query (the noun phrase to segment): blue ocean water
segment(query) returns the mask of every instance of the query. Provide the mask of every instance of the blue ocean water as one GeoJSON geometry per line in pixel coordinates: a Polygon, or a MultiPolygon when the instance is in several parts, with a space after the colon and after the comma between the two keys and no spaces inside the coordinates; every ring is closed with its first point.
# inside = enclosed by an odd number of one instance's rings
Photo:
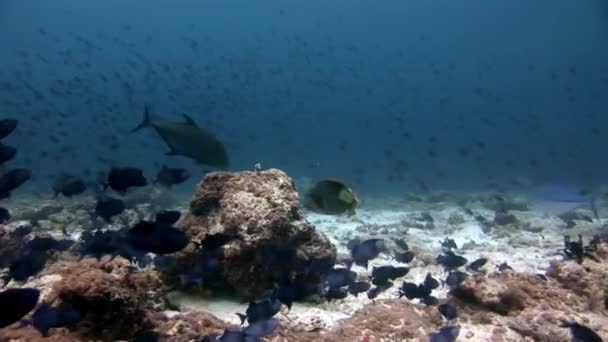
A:
{"type": "MultiPolygon", "coordinates": [[[[0,5],[0,114],[19,119],[19,129],[5,141],[19,150],[11,166],[32,169],[34,180],[20,191],[45,192],[54,176],[65,171],[90,177],[113,166],[136,166],[153,175],[162,164],[187,168],[199,176],[209,169],[184,158],[165,156],[166,146],[151,130],[131,135],[127,132],[140,121],[145,103],[150,105],[154,113],[170,120],[180,120],[183,111],[224,140],[231,160],[230,170],[252,169],[255,163],[282,169],[292,176],[316,178],[339,176],[365,194],[395,194],[419,190],[421,183],[431,188],[481,188],[490,183],[505,184],[522,177],[538,183],[551,180],[588,186],[607,182],[605,148],[608,138],[608,5],[602,0],[479,1],[418,0],[396,1],[209,1],[205,0],[151,1],[3,0],[0,5]]],[[[190,194],[196,176],[180,189],[190,194]]]]}

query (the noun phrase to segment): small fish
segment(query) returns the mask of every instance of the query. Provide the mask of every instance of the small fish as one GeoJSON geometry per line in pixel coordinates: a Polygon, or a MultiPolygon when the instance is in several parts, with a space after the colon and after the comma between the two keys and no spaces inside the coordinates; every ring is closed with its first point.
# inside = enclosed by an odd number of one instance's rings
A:
{"type": "Polygon", "coordinates": [[[10,135],[17,127],[18,123],[19,122],[15,119],[10,118],[8,119],[4,119],[0,120],[0,139],[3,139],[10,135]]]}
{"type": "Polygon", "coordinates": [[[246,311],[245,314],[237,313],[241,320],[242,325],[246,320],[250,325],[260,321],[265,321],[271,318],[279,312],[281,307],[281,302],[277,299],[268,298],[257,302],[250,302],[246,311]]]}
{"type": "Polygon", "coordinates": [[[505,272],[503,271],[509,270],[513,271],[513,268],[506,263],[508,262],[504,262],[500,264],[497,267],[500,272],[505,272]]]}
{"type": "Polygon", "coordinates": [[[12,191],[16,190],[18,188],[31,178],[31,174],[29,170],[25,169],[12,169],[3,174],[0,178],[0,199],[2,199],[10,197],[12,191]]]}
{"type": "Polygon", "coordinates": [[[423,303],[428,306],[434,306],[438,304],[439,302],[439,300],[435,297],[431,295],[421,299],[422,303],[423,303]]]}
{"type": "Polygon", "coordinates": [[[563,321],[561,326],[565,328],[569,328],[572,336],[572,341],[577,342],[601,342],[603,341],[601,337],[591,329],[588,327],[580,324],[573,321],[563,321]]]}
{"type": "Polygon", "coordinates": [[[356,206],[359,204],[359,200],[355,193],[342,181],[334,179],[326,179],[316,183],[306,195],[304,201],[304,206],[311,211],[329,215],[339,215],[345,213],[350,216],[354,215],[356,206]]]}
{"type": "Polygon", "coordinates": [[[33,325],[44,337],[48,337],[48,333],[51,328],[55,328],[64,327],[75,323],[80,320],[80,314],[74,310],[64,308],[52,307],[45,303],[40,305],[33,315],[33,325]]]}
{"type": "Polygon", "coordinates": [[[142,187],[148,184],[145,178],[141,169],[129,167],[124,168],[112,168],[109,173],[107,179],[106,183],[104,185],[104,189],[109,187],[120,194],[125,194],[129,188],[134,187],[142,187]]]}
{"type": "Polygon", "coordinates": [[[467,259],[461,256],[457,255],[451,251],[449,251],[442,255],[438,256],[436,259],[437,263],[440,264],[449,269],[457,268],[463,266],[467,264],[467,259]]]}
{"type": "Polygon", "coordinates": [[[40,295],[40,291],[32,288],[10,288],[0,292],[0,306],[3,310],[0,310],[0,328],[3,328],[19,321],[35,308],[38,302],[40,295]]]}
{"type": "Polygon", "coordinates": [[[392,239],[398,247],[399,247],[405,251],[409,251],[409,246],[404,239],[400,238],[401,239],[392,239]]]}
{"type": "Polygon", "coordinates": [[[402,263],[407,263],[411,262],[414,258],[415,257],[414,253],[410,251],[407,251],[402,253],[398,252],[395,252],[395,260],[402,263]]]}
{"type": "Polygon", "coordinates": [[[377,286],[375,287],[370,289],[367,293],[368,299],[372,300],[376,298],[379,294],[385,290],[383,287],[377,286]]]}
{"type": "Polygon", "coordinates": [[[175,185],[178,185],[183,183],[190,178],[190,173],[186,169],[176,168],[170,168],[164,165],[163,164],[161,168],[158,172],[154,183],[159,184],[168,188],[170,188],[175,185]]]}
{"type": "Polygon", "coordinates": [[[448,327],[444,327],[440,328],[439,332],[433,333],[430,336],[430,342],[455,342],[460,332],[460,327],[458,326],[446,326],[448,327]]]}
{"type": "Polygon", "coordinates": [[[442,304],[437,307],[438,310],[446,319],[451,320],[457,318],[458,314],[457,309],[454,305],[449,304],[445,303],[447,304],[442,304]]]}
{"type": "Polygon", "coordinates": [[[180,219],[181,215],[182,214],[178,211],[172,211],[166,210],[160,212],[156,214],[155,221],[157,223],[172,225],[176,223],[180,219]]]}
{"type": "Polygon", "coordinates": [[[128,230],[126,238],[126,242],[135,250],[148,253],[149,252],[159,255],[171,254],[180,251],[187,246],[190,241],[184,232],[170,225],[145,221],[140,221],[135,226],[128,230]]]}
{"type": "Polygon", "coordinates": [[[402,298],[404,296],[408,299],[416,299],[414,298],[422,299],[428,297],[431,293],[433,291],[422,284],[417,284],[408,282],[404,282],[399,290],[399,298],[402,298]]]}
{"type": "Polygon", "coordinates": [[[8,273],[11,278],[17,281],[27,281],[28,278],[37,274],[43,270],[46,265],[47,257],[46,253],[43,251],[26,250],[20,257],[15,260],[10,264],[8,273]]]}
{"type": "Polygon", "coordinates": [[[454,240],[450,238],[445,238],[443,242],[441,244],[442,247],[449,250],[452,249],[457,249],[457,246],[454,240]]]}
{"type": "Polygon", "coordinates": [[[65,174],[59,176],[53,186],[54,196],[56,197],[60,194],[66,197],[70,197],[75,196],[81,194],[86,190],[87,186],[83,180],[79,177],[65,174]]]}
{"type": "Polygon", "coordinates": [[[348,286],[356,280],[357,274],[349,269],[343,268],[336,268],[328,271],[322,276],[321,283],[324,287],[329,288],[338,288],[348,286]]]}
{"type": "Polygon", "coordinates": [[[446,284],[451,287],[455,287],[462,283],[469,276],[465,273],[460,271],[450,271],[445,281],[446,284]]]}
{"type": "Polygon", "coordinates": [[[360,266],[367,268],[369,260],[376,258],[381,252],[385,250],[385,245],[383,239],[369,239],[354,245],[351,250],[351,254],[354,263],[360,266]]]}
{"type": "Polygon", "coordinates": [[[208,250],[214,250],[219,248],[223,246],[232,240],[233,239],[229,236],[221,233],[216,233],[218,234],[212,234],[208,235],[199,243],[200,247],[201,247],[208,250]]]}
{"type": "Polygon", "coordinates": [[[16,148],[10,146],[4,145],[0,143],[0,165],[2,165],[7,162],[11,160],[16,156],[17,152],[16,148]]]}
{"type": "Polygon", "coordinates": [[[486,258],[479,258],[469,264],[466,268],[470,270],[477,271],[487,263],[488,259],[486,258]]]}
{"type": "Polygon", "coordinates": [[[11,216],[9,210],[3,207],[0,207],[0,224],[4,224],[10,221],[11,220],[11,216]]]}
{"type": "Polygon", "coordinates": [[[107,223],[113,217],[122,213],[126,208],[125,204],[122,200],[109,197],[104,197],[97,199],[96,206],[94,212],[95,216],[103,218],[107,223]]]}
{"type": "Polygon", "coordinates": [[[427,289],[433,290],[439,287],[439,283],[435,278],[431,277],[433,276],[429,273],[428,272],[423,283],[423,286],[427,289]]]}
{"type": "Polygon", "coordinates": [[[367,282],[361,281],[358,281],[351,283],[348,288],[349,293],[354,294],[352,295],[358,296],[359,293],[362,293],[367,291],[371,288],[371,284],[367,282]]]}
{"type": "Polygon", "coordinates": [[[329,301],[337,299],[343,299],[347,297],[349,292],[348,293],[348,289],[344,288],[329,288],[324,291],[323,297],[327,299],[329,301]]]}
{"type": "MultiPolygon", "coordinates": [[[[270,319],[258,321],[254,323],[243,329],[243,333],[246,337],[244,341],[255,341],[264,337],[272,334],[276,329],[279,325],[279,321],[275,318],[270,318],[270,319]]],[[[224,341],[223,339],[220,341],[224,341]]]]}
{"type": "Polygon", "coordinates": [[[400,277],[405,276],[410,270],[406,267],[396,267],[388,265],[387,266],[373,267],[372,272],[372,283],[378,286],[382,286],[388,283],[389,280],[393,280],[400,277]]]}

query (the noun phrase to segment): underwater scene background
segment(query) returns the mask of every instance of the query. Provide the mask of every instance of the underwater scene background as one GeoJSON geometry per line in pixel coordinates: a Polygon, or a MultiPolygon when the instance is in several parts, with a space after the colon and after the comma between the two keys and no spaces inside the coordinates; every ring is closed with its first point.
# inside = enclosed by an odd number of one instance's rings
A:
{"type": "Polygon", "coordinates": [[[572,341],[600,341],[608,336],[608,206],[608,159],[608,2],[600,0],[482,1],[478,0],[294,1],[190,0],[168,1],[0,0],[0,279],[0,341],[572,341]]]}

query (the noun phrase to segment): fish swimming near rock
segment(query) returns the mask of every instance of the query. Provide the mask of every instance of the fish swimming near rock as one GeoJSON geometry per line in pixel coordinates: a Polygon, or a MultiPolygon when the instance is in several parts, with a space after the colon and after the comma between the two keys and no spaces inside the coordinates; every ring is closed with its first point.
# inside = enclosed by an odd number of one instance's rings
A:
{"type": "Polygon", "coordinates": [[[359,204],[359,200],[355,193],[342,181],[335,179],[327,179],[317,182],[307,194],[304,201],[304,206],[310,210],[320,213],[330,215],[338,215],[346,213],[350,216],[355,215],[355,207],[359,204]]]}
{"type": "Polygon", "coordinates": [[[54,197],[56,197],[60,194],[66,197],[70,197],[75,196],[81,194],[86,190],[87,186],[85,182],[79,177],[66,174],[63,174],[58,177],[53,185],[54,197]]]}
{"type": "Polygon", "coordinates": [[[0,165],[1,165],[9,161],[15,157],[17,153],[17,151],[15,147],[5,145],[0,143],[0,165]]]}
{"type": "Polygon", "coordinates": [[[26,169],[12,169],[0,176],[0,199],[9,198],[12,192],[22,185],[31,178],[31,172],[26,169]]]}
{"type": "Polygon", "coordinates": [[[125,194],[129,188],[134,187],[142,187],[147,185],[148,183],[146,179],[143,174],[142,170],[138,168],[128,167],[122,168],[112,168],[107,176],[107,180],[104,185],[104,189],[107,189],[109,187],[120,194],[125,194]]]}
{"type": "Polygon", "coordinates": [[[0,313],[0,329],[13,324],[20,320],[36,307],[40,296],[40,291],[33,288],[10,288],[1,292],[0,293],[0,306],[2,309],[0,313]]]}
{"type": "Polygon", "coordinates": [[[133,133],[147,127],[152,127],[164,141],[170,149],[166,154],[171,156],[176,155],[187,157],[199,163],[220,168],[229,168],[229,162],[228,155],[224,144],[217,137],[210,132],[197,126],[193,119],[184,114],[185,122],[178,122],[155,120],[151,119],[148,106],[146,106],[144,112],[144,117],[141,123],[130,132],[133,133]]]}
{"type": "Polygon", "coordinates": [[[8,119],[4,119],[0,120],[0,139],[3,139],[12,133],[16,128],[18,124],[18,120],[10,118],[8,119]]]}
{"type": "Polygon", "coordinates": [[[3,207],[0,207],[0,224],[2,224],[6,223],[11,220],[11,218],[10,211],[7,209],[3,207]]]}
{"type": "Polygon", "coordinates": [[[187,170],[180,168],[170,168],[164,165],[163,164],[157,175],[154,183],[159,184],[165,187],[170,188],[175,185],[178,185],[184,182],[190,178],[190,174],[187,170]]]}

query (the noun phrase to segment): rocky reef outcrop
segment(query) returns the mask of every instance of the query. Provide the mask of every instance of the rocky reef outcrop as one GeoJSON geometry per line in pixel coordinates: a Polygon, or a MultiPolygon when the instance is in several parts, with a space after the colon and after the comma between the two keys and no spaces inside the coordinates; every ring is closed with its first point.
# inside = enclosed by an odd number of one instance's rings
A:
{"type": "MultiPolygon", "coordinates": [[[[297,271],[307,272],[320,266],[319,273],[334,265],[337,250],[326,237],[307,222],[300,207],[299,195],[292,180],[282,171],[274,169],[264,171],[228,173],[224,172],[209,173],[198,185],[190,205],[190,211],[180,224],[180,228],[184,230],[193,241],[204,241],[211,236],[222,236],[227,242],[223,247],[223,254],[219,259],[222,281],[243,297],[249,299],[262,296],[273,288],[273,284],[278,280],[292,278],[297,271]]],[[[192,244],[178,256],[178,267],[173,269],[184,274],[203,258],[208,257],[208,250],[192,244]]]]}
{"type": "MultiPolygon", "coordinates": [[[[562,326],[564,321],[575,321],[590,327],[602,336],[608,335],[608,308],[605,304],[608,288],[608,245],[604,243],[598,245],[593,258],[586,258],[580,263],[574,260],[553,261],[545,274],[518,273],[510,271],[494,272],[487,275],[477,274],[468,278],[450,293],[462,309],[462,317],[469,319],[473,324],[499,326],[505,327],[517,333],[523,338],[530,338],[536,341],[570,341],[570,331],[562,326]]],[[[495,336],[498,340],[503,332],[498,331],[495,336]]]]}

